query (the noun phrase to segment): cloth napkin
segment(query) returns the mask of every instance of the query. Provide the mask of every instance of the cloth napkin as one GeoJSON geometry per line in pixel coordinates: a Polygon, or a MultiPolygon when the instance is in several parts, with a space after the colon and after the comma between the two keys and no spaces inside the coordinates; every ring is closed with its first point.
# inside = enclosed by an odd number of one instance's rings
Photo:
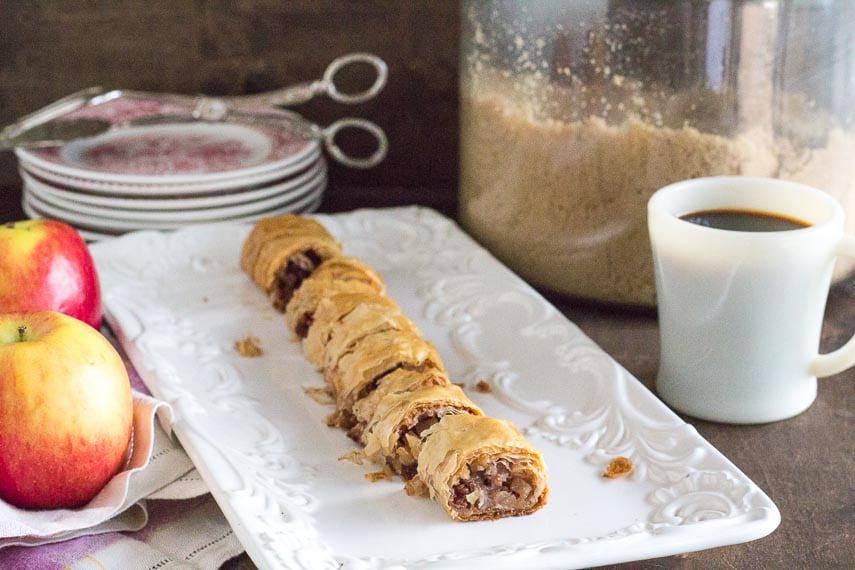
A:
{"type": "Polygon", "coordinates": [[[172,500],[142,500],[142,508],[148,512],[148,523],[141,530],[134,532],[109,532],[104,534],[84,536],[62,542],[32,547],[13,546],[0,550],[0,568],[22,570],[153,570],[214,569],[241,553],[243,549],[211,496],[206,495],[193,499],[176,501],[172,500]]]}
{"type": "Polygon", "coordinates": [[[134,421],[131,456],[125,469],[114,477],[88,505],[78,509],[35,511],[21,510],[0,500],[0,568],[51,570],[95,568],[147,569],[215,568],[241,553],[243,549],[189,458],[180,445],[171,439],[172,411],[168,404],[151,397],[133,366],[117,346],[125,361],[133,389],[134,421]]]}

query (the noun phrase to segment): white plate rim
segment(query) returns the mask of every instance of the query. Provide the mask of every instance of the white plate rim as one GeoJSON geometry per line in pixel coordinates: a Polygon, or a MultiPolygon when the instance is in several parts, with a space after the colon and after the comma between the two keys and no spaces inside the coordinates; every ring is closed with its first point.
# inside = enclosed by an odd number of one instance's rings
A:
{"type": "Polygon", "coordinates": [[[179,229],[188,225],[195,225],[203,223],[213,223],[222,221],[245,222],[254,221],[262,217],[279,215],[292,212],[302,212],[321,198],[325,189],[325,181],[321,181],[316,187],[296,201],[277,207],[247,215],[192,222],[174,222],[166,221],[162,222],[128,221],[112,219],[89,217],[48,205],[29,194],[25,194],[22,199],[22,204],[39,217],[55,219],[65,222],[79,229],[98,232],[112,232],[119,233],[146,230],[170,230],[179,229]]]}
{"type": "Polygon", "coordinates": [[[169,199],[143,198],[138,199],[130,198],[93,196],[56,187],[34,177],[24,170],[20,172],[25,188],[42,199],[61,207],[76,211],[80,208],[92,208],[95,214],[109,215],[104,208],[109,208],[112,213],[121,213],[128,210],[152,212],[169,211],[190,211],[204,209],[215,209],[256,202],[275,197],[297,196],[309,186],[313,186],[321,177],[325,177],[327,173],[326,162],[322,159],[299,175],[284,182],[257,189],[229,194],[214,196],[169,199]]]}
{"type": "Polygon", "coordinates": [[[225,177],[221,179],[202,182],[173,183],[165,180],[142,184],[134,184],[95,180],[84,177],[65,175],[35,164],[18,153],[19,164],[22,169],[49,182],[78,189],[88,194],[137,196],[142,197],[153,195],[175,195],[198,196],[214,195],[233,192],[248,187],[259,186],[294,174],[322,157],[322,151],[319,145],[299,161],[279,169],[273,169],[258,174],[235,177],[225,177]]]}
{"type": "MultiPolygon", "coordinates": [[[[88,242],[92,243],[121,237],[121,233],[117,234],[103,233],[75,227],[75,231],[88,242]]],[[[311,203],[304,208],[300,210],[295,211],[295,213],[306,214],[314,212],[318,209],[321,204],[324,196],[321,194],[311,203]]],[[[40,219],[44,217],[31,208],[27,203],[22,201],[22,208],[26,216],[31,219],[40,219]]]]}
{"type": "Polygon", "coordinates": [[[307,184],[288,193],[242,204],[185,210],[137,211],[112,209],[61,201],[45,195],[31,186],[24,185],[24,193],[46,206],[65,212],[78,214],[94,220],[115,221],[123,221],[135,223],[195,223],[238,218],[276,209],[297,201],[305,195],[317,190],[318,186],[326,183],[326,176],[322,172],[311,184],[307,184]]]}

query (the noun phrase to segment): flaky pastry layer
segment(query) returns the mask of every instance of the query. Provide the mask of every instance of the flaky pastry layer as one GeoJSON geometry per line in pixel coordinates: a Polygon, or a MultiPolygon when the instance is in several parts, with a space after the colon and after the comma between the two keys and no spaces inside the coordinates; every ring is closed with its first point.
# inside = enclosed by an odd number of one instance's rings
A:
{"type": "Polygon", "coordinates": [[[389,394],[380,400],[371,419],[367,423],[360,438],[365,447],[365,455],[372,461],[389,465],[397,472],[404,474],[407,479],[414,475],[423,432],[437,423],[444,417],[451,414],[460,414],[483,415],[483,411],[468,398],[460,387],[452,384],[424,387],[411,392],[400,392],[389,394]]]}
{"type": "Polygon", "coordinates": [[[339,321],[361,305],[372,305],[398,308],[394,301],[383,295],[373,292],[353,292],[337,294],[323,298],[318,304],[313,316],[313,323],[306,336],[303,340],[304,355],[309,362],[321,368],[323,364],[324,348],[329,340],[331,328],[339,321]]]}
{"type": "Polygon", "coordinates": [[[355,346],[352,351],[341,357],[336,368],[325,370],[325,378],[335,393],[338,411],[350,412],[354,403],[367,395],[376,387],[382,376],[400,368],[410,369],[443,368],[443,364],[433,345],[429,343],[410,331],[387,331],[367,336],[355,346]]]}

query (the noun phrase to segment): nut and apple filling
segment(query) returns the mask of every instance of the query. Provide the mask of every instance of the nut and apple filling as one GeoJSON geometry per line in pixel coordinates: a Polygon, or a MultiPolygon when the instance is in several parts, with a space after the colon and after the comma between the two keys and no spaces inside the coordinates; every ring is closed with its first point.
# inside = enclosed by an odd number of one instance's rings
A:
{"type": "Polygon", "coordinates": [[[270,293],[274,308],[280,312],[284,312],[294,293],[305,279],[309,277],[321,262],[321,257],[315,250],[309,249],[290,256],[277,272],[275,276],[274,286],[270,293]]]}
{"type": "Polygon", "coordinates": [[[300,317],[295,327],[295,334],[301,339],[306,337],[309,329],[314,321],[314,312],[304,312],[300,317]]]}
{"type": "Polygon", "coordinates": [[[450,503],[463,518],[477,517],[489,512],[524,512],[536,503],[540,489],[537,475],[526,461],[518,462],[512,466],[508,459],[484,457],[478,463],[465,467],[458,480],[451,487],[450,503]]]}
{"type": "Polygon", "coordinates": [[[422,434],[422,442],[418,457],[418,476],[409,487],[409,491],[417,494],[425,490],[438,502],[454,520],[465,521],[486,520],[530,514],[546,504],[548,492],[546,476],[542,456],[510,422],[484,416],[458,414],[446,416],[422,434]]]}

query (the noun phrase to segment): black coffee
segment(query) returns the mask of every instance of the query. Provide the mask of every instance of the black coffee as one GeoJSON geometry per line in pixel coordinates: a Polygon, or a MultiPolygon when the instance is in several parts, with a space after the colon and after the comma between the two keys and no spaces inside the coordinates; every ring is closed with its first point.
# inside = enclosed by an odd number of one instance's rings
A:
{"type": "Polygon", "coordinates": [[[699,225],[717,229],[752,232],[772,232],[802,229],[812,225],[797,219],[762,211],[731,209],[718,209],[701,211],[683,215],[680,219],[699,225]]]}

